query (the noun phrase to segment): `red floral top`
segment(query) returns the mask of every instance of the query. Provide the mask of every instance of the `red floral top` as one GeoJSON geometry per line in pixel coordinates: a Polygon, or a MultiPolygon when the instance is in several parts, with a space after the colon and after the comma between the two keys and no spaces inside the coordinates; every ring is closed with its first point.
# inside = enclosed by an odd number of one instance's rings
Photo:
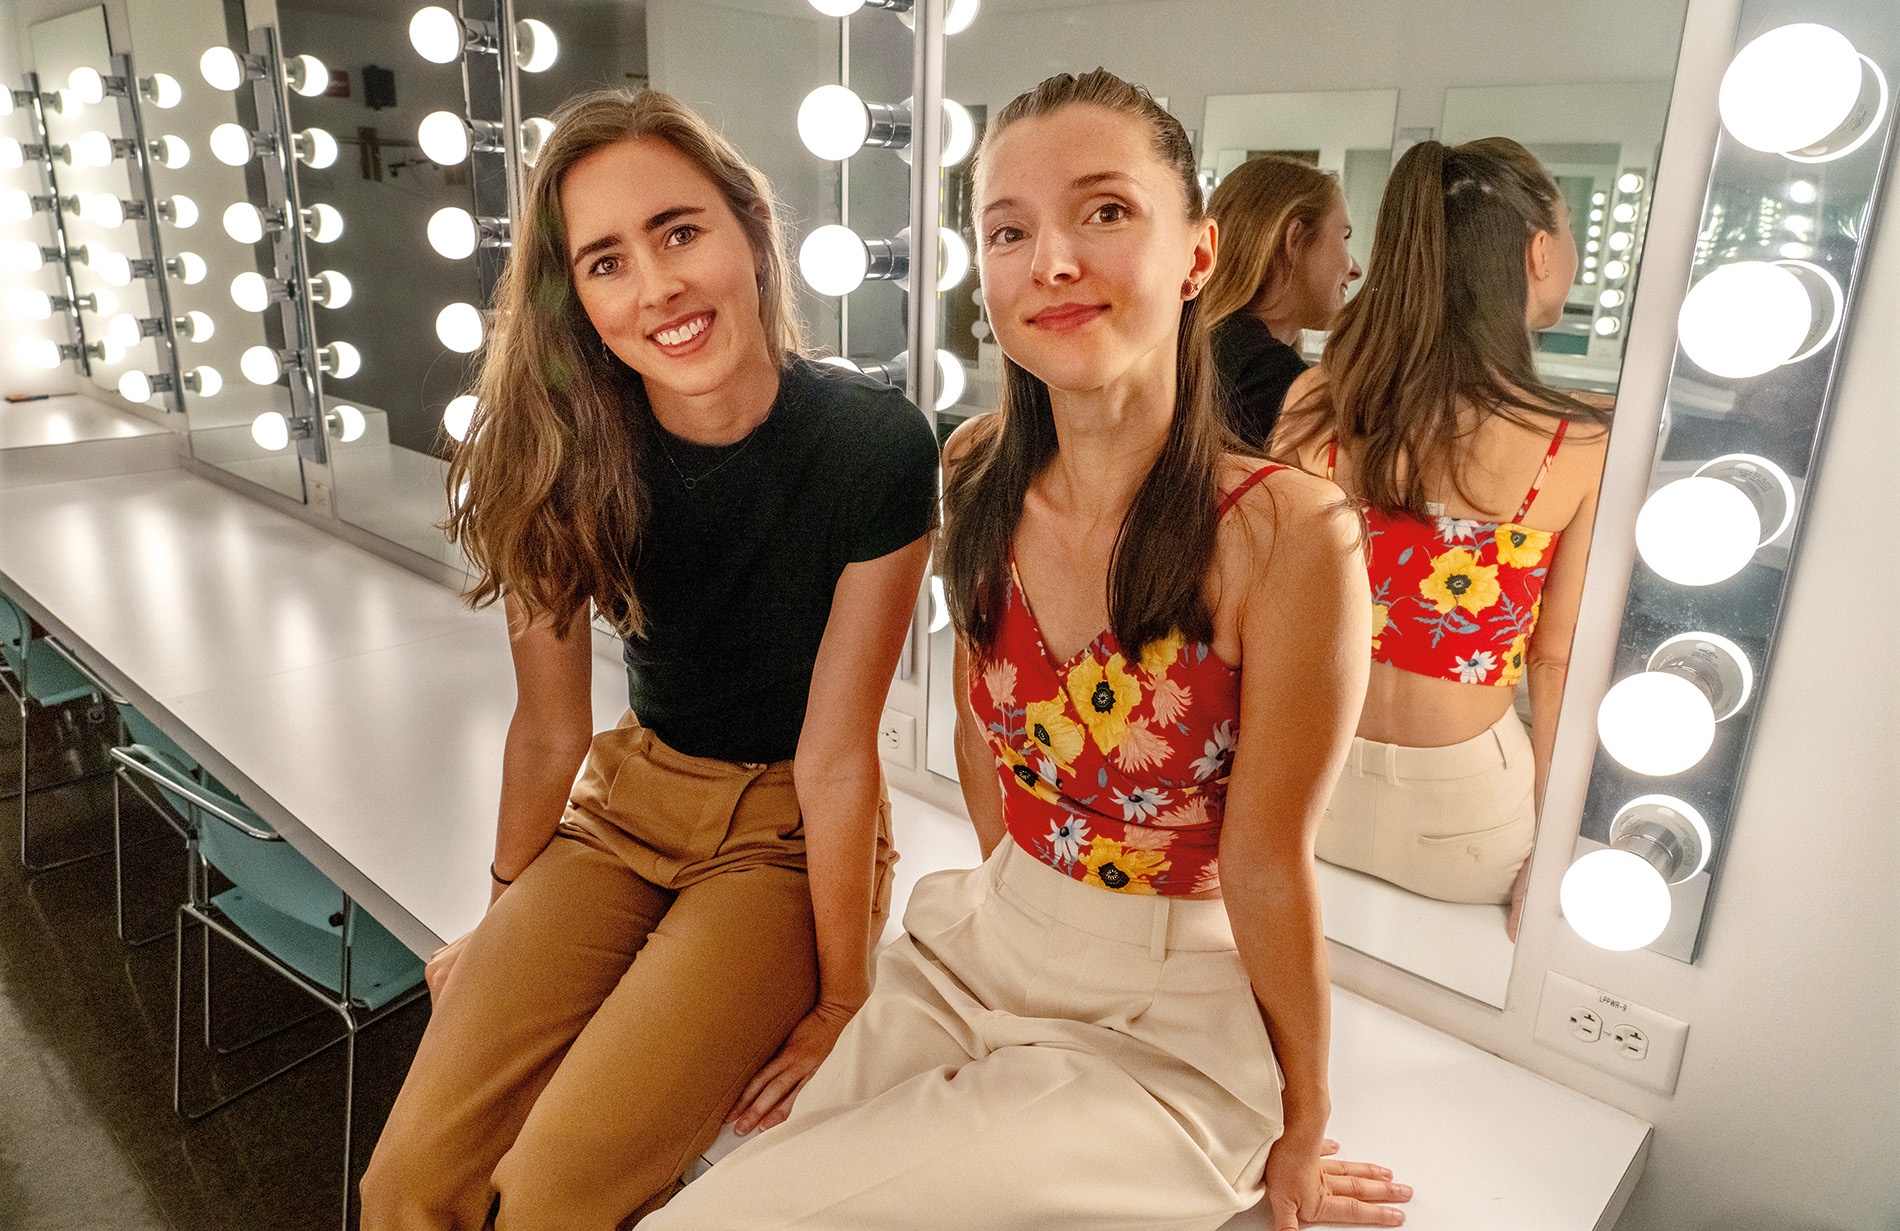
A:
{"type": "MultiPolygon", "coordinates": [[[[971,707],[985,729],[1002,783],[1005,825],[1016,844],[1053,868],[1088,884],[1124,893],[1179,896],[1219,888],[1218,849],[1228,777],[1238,736],[1241,672],[1225,664],[1205,642],[1189,644],[1179,630],[1130,659],[1108,629],[1066,663],[1052,661],[1011,562],[1011,583],[988,660],[969,680],[971,707]]],[[[1257,470],[1222,501],[1223,515],[1248,488],[1281,466],[1257,470]]]]}
{"type": "MultiPolygon", "coordinates": [[[[1569,424],[1561,420],[1537,475],[1512,522],[1496,523],[1442,516],[1429,520],[1364,506],[1369,532],[1369,573],[1373,604],[1372,660],[1416,673],[1468,684],[1514,688],[1523,675],[1527,645],[1539,615],[1541,595],[1560,534],[1522,526],[1560,447],[1569,424]]],[[[1338,441],[1329,448],[1327,478],[1332,477],[1338,441]]]]}

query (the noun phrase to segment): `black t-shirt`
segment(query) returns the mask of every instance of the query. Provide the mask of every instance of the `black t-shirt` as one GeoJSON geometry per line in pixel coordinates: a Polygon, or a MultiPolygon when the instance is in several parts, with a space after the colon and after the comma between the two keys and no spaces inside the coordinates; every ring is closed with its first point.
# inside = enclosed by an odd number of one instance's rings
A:
{"type": "Polygon", "coordinates": [[[1295,349],[1273,337],[1263,322],[1245,310],[1226,318],[1213,329],[1212,340],[1216,368],[1220,375],[1221,408],[1233,430],[1250,446],[1264,449],[1292,384],[1308,366],[1295,349]]]}
{"type": "Polygon", "coordinates": [[[792,758],[804,718],[813,669],[837,582],[847,564],[881,557],[914,541],[933,527],[937,504],[937,443],[931,423],[899,390],[840,368],[789,358],[770,415],[744,444],[704,447],[665,433],[641,395],[636,414],[642,426],[640,473],[651,495],[651,512],[636,559],[635,588],[645,616],[645,635],[625,640],[631,709],[664,741],[687,754],[738,762],[768,762],[792,758]]]}

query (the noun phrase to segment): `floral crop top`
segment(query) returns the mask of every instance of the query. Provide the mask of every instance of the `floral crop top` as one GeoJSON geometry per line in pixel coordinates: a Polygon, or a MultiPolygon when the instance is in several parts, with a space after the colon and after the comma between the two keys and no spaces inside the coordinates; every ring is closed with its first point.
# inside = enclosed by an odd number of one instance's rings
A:
{"type": "MultiPolygon", "coordinates": [[[[1368,562],[1373,604],[1372,659],[1407,671],[1466,684],[1514,688],[1523,675],[1528,642],[1538,618],[1542,592],[1560,534],[1522,525],[1562,444],[1568,424],[1560,421],[1538,472],[1513,521],[1498,524],[1442,515],[1427,521],[1403,512],[1389,513],[1363,504],[1369,532],[1368,562]]],[[[1328,451],[1327,478],[1332,478],[1337,452],[1337,439],[1328,451]]]]}
{"type": "MultiPolygon", "coordinates": [[[[1052,661],[1011,560],[1011,584],[988,661],[969,678],[970,703],[995,754],[1009,835],[1022,849],[1060,872],[1094,886],[1122,893],[1179,896],[1219,888],[1218,849],[1228,777],[1238,737],[1241,672],[1225,664],[1204,641],[1188,644],[1180,631],[1147,646],[1137,659],[1127,657],[1109,629],[1064,664],[1052,661]]],[[[1253,473],[1222,500],[1223,516],[1252,485],[1282,466],[1267,466],[1253,473]]]]}

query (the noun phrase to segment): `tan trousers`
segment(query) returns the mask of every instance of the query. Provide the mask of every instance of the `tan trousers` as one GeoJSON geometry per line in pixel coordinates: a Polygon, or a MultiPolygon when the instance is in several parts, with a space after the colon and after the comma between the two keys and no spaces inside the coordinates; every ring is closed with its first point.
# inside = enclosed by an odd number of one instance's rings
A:
{"type": "MultiPolygon", "coordinates": [[[[817,973],[812,907],[804,866],[804,835],[790,763],[744,765],[685,756],[636,725],[631,717],[596,737],[558,834],[472,932],[450,975],[361,1186],[364,1231],[498,1228],[502,1231],[612,1229],[665,1202],[683,1172],[711,1142],[740,1091],[815,1002],[817,973]]],[[[888,797],[880,808],[876,936],[888,907],[890,851],[888,797]]]]}
{"type": "Polygon", "coordinates": [[[981,868],[932,874],[917,884],[906,913],[907,932],[881,953],[873,994],[797,1101],[789,1119],[733,1152],[640,1226],[640,1231],[914,1231],[1211,1230],[1261,1199],[1266,1155],[1282,1129],[1279,1072],[1221,902],[1121,895],[1062,876],[1006,840],[981,868]]]}
{"type": "Polygon", "coordinates": [[[1327,862],[1376,876],[1420,895],[1447,902],[1507,904],[1516,874],[1531,852],[1536,825],[1532,749],[1524,726],[1514,711],[1508,711],[1490,729],[1462,743],[1436,748],[1413,748],[1356,738],[1320,829],[1315,853],[1327,862]]]}

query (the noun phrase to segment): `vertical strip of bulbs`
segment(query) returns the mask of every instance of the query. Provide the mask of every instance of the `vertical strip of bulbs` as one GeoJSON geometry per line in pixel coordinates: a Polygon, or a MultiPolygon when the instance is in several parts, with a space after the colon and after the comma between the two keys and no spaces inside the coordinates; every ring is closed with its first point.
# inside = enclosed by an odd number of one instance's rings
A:
{"type": "Polygon", "coordinates": [[[1639,263],[1649,198],[1647,176],[1642,168],[1623,168],[1608,192],[1593,193],[1586,235],[1583,282],[1593,287],[1592,339],[1620,340],[1628,320],[1634,271],[1639,263]]]}
{"type": "MultiPolygon", "coordinates": [[[[43,110],[50,96],[42,94],[37,73],[26,73],[24,94],[10,94],[10,101],[24,106],[32,132],[32,142],[26,151],[33,155],[40,175],[43,193],[55,203],[47,212],[53,244],[37,253],[41,261],[56,261],[59,293],[56,299],[67,321],[69,341],[47,340],[51,346],[34,346],[41,367],[54,368],[70,358],[80,375],[90,375],[90,358],[103,356],[103,350],[87,342],[76,285],[72,270],[73,250],[65,223],[55,162],[61,158],[71,164],[72,153],[69,147],[54,147],[43,110]]],[[[38,261],[29,266],[24,258],[18,263],[29,268],[40,268],[38,261]]]]}
{"type": "MultiPolygon", "coordinates": [[[[158,271],[167,267],[160,227],[160,215],[151,172],[151,156],[133,63],[129,52],[112,57],[117,79],[129,86],[118,93],[123,130],[129,128],[136,148],[128,153],[128,168],[144,208],[135,211],[143,247],[158,271]]],[[[159,317],[153,335],[161,380],[147,380],[149,399],[152,391],[163,391],[167,413],[180,413],[184,410],[174,313],[168,279],[160,275],[153,279],[159,317]]],[[[139,391],[135,381],[133,392],[139,391]]]]}

